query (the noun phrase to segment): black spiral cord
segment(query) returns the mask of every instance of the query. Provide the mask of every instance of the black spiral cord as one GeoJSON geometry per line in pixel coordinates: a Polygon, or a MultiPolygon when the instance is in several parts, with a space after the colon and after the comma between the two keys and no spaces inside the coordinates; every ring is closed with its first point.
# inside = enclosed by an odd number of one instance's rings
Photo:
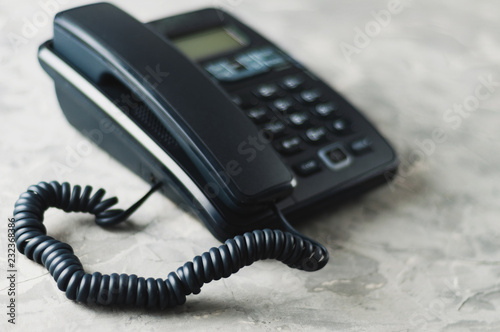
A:
{"type": "Polygon", "coordinates": [[[97,224],[101,226],[115,225],[127,219],[161,184],[156,185],[143,197],[126,211],[110,208],[119,201],[116,197],[103,200],[106,191],[100,189],[91,197],[92,187],[88,186],[82,191],[80,186],[74,186],[72,191],[68,183],[59,183],[54,181],[49,183],[43,182],[30,186],[26,192],[21,194],[15,205],[14,215],[15,223],[14,232],[18,250],[32,260],[45,266],[56,281],[58,288],[66,293],[67,298],[83,303],[107,305],[127,305],[161,309],[185,303],[186,295],[199,293],[203,284],[225,278],[258,260],[273,258],[299,270],[316,271],[325,266],[329,258],[327,249],[320,244],[300,234],[289,225],[279,209],[275,207],[275,211],[282,221],[286,231],[265,229],[246,233],[227,240],[223,245],[213,248],[180,267],[174,272],[169,273],[166,279],[143,278],[135,275],[119,274],[104,275],[98,272],[91,274],[85,272],[81,263],[71,246],[46,235],[46,229],[43,223],[44,213],[49,207],[55,207],[68,212],[87,212],[95,215],[97,224]]]}

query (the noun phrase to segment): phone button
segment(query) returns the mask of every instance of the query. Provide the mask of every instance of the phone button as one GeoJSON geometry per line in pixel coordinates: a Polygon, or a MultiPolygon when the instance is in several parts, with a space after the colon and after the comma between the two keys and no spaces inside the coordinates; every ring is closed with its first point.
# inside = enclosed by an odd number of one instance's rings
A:
{"type": "Polygon", "coordinates": [[[258,72],[260,73],[262,70],[267,69],[265,65],[261,62],[255,59],[254,59],[246,54],[242,54],[244,55],[237,56],[235,59],[237,64],[239,64],[244,68],[249,71],[258,72]]]}
{"type": "Polygon", "coordinates": [[[292,137],[285,138],[278,142],[276,146],[278,151],[282,152],[284,154],[291,154],[296,153],[302,150],[301,144],[302,142],[301,138],[298,136],[290,136],[292,137]]]}
{"type": "Polygon", "coordinates": [[[351,127],[350,123],[347,119],[343,118],[338,118],[331,122],[331,126],[330,128],[335,135],[342,136],[351,133],[351,127]]]}
{"type": "Polygon", "coordinates": [[[249,118],[255,123],[263,123],[267,121],[268,119],[268,112],[264,107],[261,107],[257,108],[249,109],[246,113],[249,118]]]}
{"type": "Polygon", "coordinates": [[[304,136],[307,140],[307,141],[311,143],[316,144],[320,143],[325,140],[327,132],[325,128],[323,127],[315,127],[309,129],[305,131],[304,136]]]}
{"type": "Polygon", "coordinates": [[[338,110],[338,106],[336,103],[330,102],[329,103],[325,103],[319,104],[314,107],[314,113],[320,117],[325,118],[326,118],[332,115],[338,110]]]}
{"type": "Polygon", "coordinates": [[[300,163],[294,166],[293,167],[293,168],[298,175],[303,176],[307,176],[315,173],[321,170],[321,165],[319,161],[315,158],[313,158],[300,163]]]}
{"type": "Polygon", "coordinates": [[[356,155],[360,155],[368,152],[371,151],[372,147],[372,141],[367,138],[364,138],[353,141],[350,146],[351,151],[356,155]]]}
{"type": "Polygon", "coordinates": [[[270,136],[270,140],[271,139],[282,136],[285,132],[286,131],[286,127],[284,123],[280,121],[274,121],[269,123],[264,126],[264,130],[267,135],[270,136]]]}
{"type": "Polygon", "coordinates": [[[213,63],[210,63],[204,66],[204,69],[214,76],[218,80],[224,82],[231,82],[254,76],[271,70],[266,65],[248,57],[240,57],[235,60],[225,58],[213,63]]]}
{"type": "Polygon", "coordinates": [[[283,79],[281,83],[281,85],[284,89],[289,90],[293,90],[297,89],[303,85],[304,81],[303,77],[299,75],[294,75],[292,76],[288,76],[283,79]]]}
{"type": "Polygon", "coordinates": [[[280,93],[280,91],[279,87],[275,84],[263,84],[259,86],[258,86],[254,93],[258,97],[262,99],[272,99],[278,97],[280,93]]]}
{"type": "Polygon", "coordinates": [[[319,89],[313,89],[309,90],[305,90],[299,93],[297,97],[298,100],[303,103],[308,104],[312,104],[318,102],[322,96],[322,95],[319,89]]]}
{"type": "Polygon", "coordinates": [[[280,98],[272,102],[272,107],[278,111],[282,113],[286,113],[291,111],[295,109],[294,106],[294,101],[290,98],[280,98]]]}
{"type": "Polygon", "coordinates": [[[279,67],[283,66],[287,64],[287,62],[274,48],[270,47],[265,47],[265,48],[254,50],[247,53],[248,56],[263,64],[268,67],[279,67]]]}
{"type": "Polygon", "coordinates": [[[296,127],[302,127],[308,124],[309,122],[309,116],[307,113],[303,112],[292,113],[288,118],[290,124],[296,127]]]}
{"type": "Polygon", "coordinates": [[[326,147],[318,151],[318,155],[329,168],[333,170],[338,170],[347,166],[351,163],[351,158],[349,155],[340,144],[335,144],[326,147]]]}
{"type": "Polygon", "coordinates": [[[222,81],[230,80],[233,76],[233,72],[224,66],[224,62],[222,61],[218,61],[220,62],[208,64],[204,67],[206,71],[207,71],[214,76],[217,80],[222,81]]]}

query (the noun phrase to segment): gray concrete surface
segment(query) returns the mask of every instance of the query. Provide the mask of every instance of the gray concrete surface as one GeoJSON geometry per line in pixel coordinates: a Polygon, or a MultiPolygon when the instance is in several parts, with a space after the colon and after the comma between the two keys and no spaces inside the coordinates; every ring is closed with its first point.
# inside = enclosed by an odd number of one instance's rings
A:
{"type": "MultiPolygon", "coordinates": [[[[500,113],[500,39],[499,2],[489,1],[442,0],[404,1],[386,24],[376,23],[373,12],[394,8],[388,0],[297,1],[232,0],[182,1],[119,1],[123,8],[145,21],[204,6],[221,6],[266,34],[313,70],[360,108],[395,146],[402,160],[400,176],[392,183],[313,218],[299,227],[302,232],[327,244],[332,260],[320,273],[297,272],[273,261],[259,262],[228,279],[206,285],[200,295],[188,298],[187,305],[166,312],[88,307],[70,302],[58,289],[45,269],[19,255],[17,262],[16,328],[21,331],[53,329],[57,331],[102,330],[184,330],[445,331],[499,331],[500,283],[499,215],[500,211],[500,113]],[[371,35],[367,38],[356,36],[367,28],[371,35]]],[[[0,257],[0,326],[15,330],[7,322],[7,222],[17,195],[34,182],[54,179],[105,187],[110,194],[119,196],[124,207],[148,189],[146,184],[96,147],[90,146],[66,121],[59,108],[51,80],[41,69],[36,58],[37,45],[51,37],[52,29],[47,13],[91,1],[18,0],[0,2],[0,208],[2,253],[0,257]]],[[[202,224],[157,194],[125,224],[115,230],[95,227],[91,217],[50,210],[45,218],[50,235],[70,242],[89,271],[137,273],[144,276],[165,277],[168,272],[217,243],[202,224]]]]}

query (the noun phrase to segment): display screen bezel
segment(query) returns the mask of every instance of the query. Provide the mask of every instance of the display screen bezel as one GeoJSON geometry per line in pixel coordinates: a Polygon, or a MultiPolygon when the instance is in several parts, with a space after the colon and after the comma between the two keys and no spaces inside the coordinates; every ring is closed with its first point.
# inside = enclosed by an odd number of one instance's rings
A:
{"type": "Polygon", "coordinates": [[[246,47],[249,43],[249,39],[240,31],[235,27],[221,25],[184,34],[170,38],[171,42],[184,54],[193,61],[198,61],[204,59],[213,57],[246,47]],[[219,44],[214,44],[211,42],[216,42],[219,44]]]}

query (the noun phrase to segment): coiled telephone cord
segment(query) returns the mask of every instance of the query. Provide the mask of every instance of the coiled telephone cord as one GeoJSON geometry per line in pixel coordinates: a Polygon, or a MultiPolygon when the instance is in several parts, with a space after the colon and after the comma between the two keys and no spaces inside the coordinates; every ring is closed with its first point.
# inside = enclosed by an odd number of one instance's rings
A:
{"type": "Polygon", "coordinates": [[[265,229],[252,231],[227,240],[223,245],[213,248],[168,274],[166,279],[143,278],[135,275],[117,274],[86,273],[78,257],[74,254],[71,246],[46,235],[46,229],[43,223],[44,213],[51,206],[67,212],[87,212],[96,216],[95,222],[101,226],[112,226],[125,220],[162,184],[157,184],[143,197],[127,210],[111,209],[119,200],[115,197],[103,200],[106,191],[100,189],[92,196],[92,187],[86,186],[83,191],[79,185],[72,188],[68,183],[59,183],[54,181],[49,183],[43,182],[29,187],[27,191],[21,194],[15,205],[14,215],[15,223],[14,229],[16,244],[19,252],[34,261],[45,266],[56,282],[59,289],[65,292],[68,299],[88,304],[113,305],[126,305],[161,309],[185,303],[187,295],[199,293],[203,284],[222,278],[227,278],[241,268],[259,260],[272,258],[280,261],[293,268],[309,271],[316,271],[325,266],[329,257],[325,247],[297,232],[290,226],[277,206],[273,206],[286,231],[265,229]]]}

